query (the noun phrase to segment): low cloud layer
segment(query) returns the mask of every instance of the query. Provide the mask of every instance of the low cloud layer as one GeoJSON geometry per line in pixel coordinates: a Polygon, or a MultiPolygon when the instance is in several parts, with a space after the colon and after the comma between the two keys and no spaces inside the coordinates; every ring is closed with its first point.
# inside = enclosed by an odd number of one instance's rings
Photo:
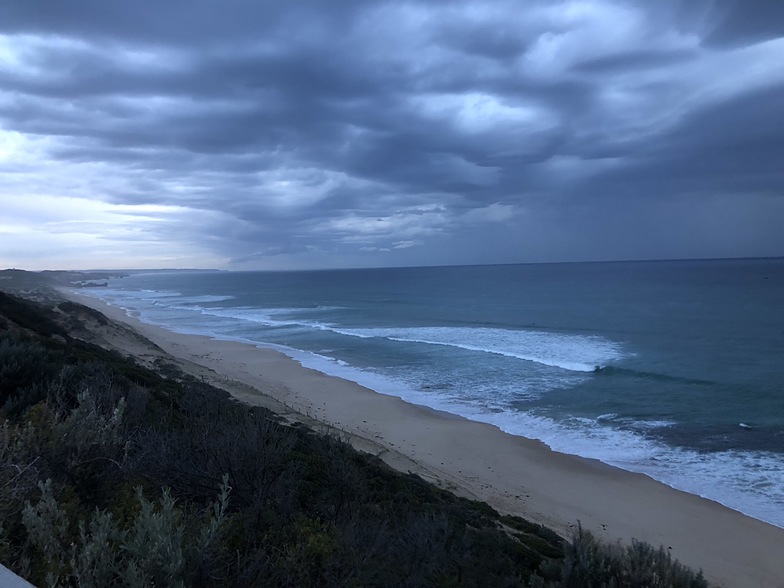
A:
{"type": "Polygon", "coordinates": [[[777,1],[693,1],[369,2],[365,1],[215,2],[200,1],[140,2],[5,0],[0,13],[0,265],[23,267],[223,267],[233,269],[327,267],[613,259],[784,255],[784,5],[777,1]]]}

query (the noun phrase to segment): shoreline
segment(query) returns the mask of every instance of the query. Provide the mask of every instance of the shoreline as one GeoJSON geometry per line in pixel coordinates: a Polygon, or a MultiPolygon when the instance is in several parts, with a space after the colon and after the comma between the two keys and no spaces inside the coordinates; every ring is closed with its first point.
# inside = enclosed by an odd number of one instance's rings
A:
{"type": "MultiPolygon", "coordinates": [[[[544,443],[503,432],[494,426],[407,402],[395,396],[382,394],[352,382],[305,367],[280,351],[251,344],[176,333],[129,316],[120,308],[71,290],[61,290],[64,296],[104,313],[110,319],[129,326],[181,362],[185,370],[231,392],[239,401],[265,406],[296,421],[344,435],[356,448],[377,455],[397,470],[412,472],[458,494],[484,501],[503,513],[517,514],[566,536],[579,522],[606,542],[639,540],[667,548],[674,558],[704,573],[709,582],[727,586],[784,586],[784,529],[754,519],[710,500],[675,489],[641,474],[633,473],[593,460],[552,451],[544,443]]],[[[134,356],[156,355],[147,345],[119,331],[111,339],[114,346],[134,356]]]]}

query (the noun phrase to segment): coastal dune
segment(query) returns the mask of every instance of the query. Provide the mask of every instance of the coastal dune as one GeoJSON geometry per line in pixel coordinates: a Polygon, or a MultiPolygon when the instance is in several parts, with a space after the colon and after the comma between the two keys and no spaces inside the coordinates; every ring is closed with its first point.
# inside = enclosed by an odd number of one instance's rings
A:
{"type": "Polygon", "coordinates": [[[495,427],[405,402],[397,397],[307,368],[278,351],[238,342],[217,340],[202,336],[180,334],[137,321],[118,308],[68,290],[67,296],[131,327],[131,330],[104,328],[105,343],[147,361],[171,357],[187,371],[225,389],[243,402],[265,406],[314,428],[340,434],[361,450],[375,454],[400,471],[410,471],[457,494],[485,501],[501,512],[518,515],[550,527],[566,537],[579,524],[606,541],[631,541],[632,537],[668,549],[673,557],[695,569],[702,569],[708,581],[720,586],[784,587],[784,529],[770,525],[713,502],[672,488],[643,475],[627,472],[600,462],[555,452],[540,442],[507,434],[495,427]]]}

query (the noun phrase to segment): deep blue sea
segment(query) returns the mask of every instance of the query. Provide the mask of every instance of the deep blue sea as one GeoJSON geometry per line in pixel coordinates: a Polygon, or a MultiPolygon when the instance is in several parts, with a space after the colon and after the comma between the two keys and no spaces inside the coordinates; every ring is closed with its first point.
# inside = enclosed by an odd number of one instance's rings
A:
{"type": "Polygon", "coordinates": [[[540,439],[555,450],[593,458],[656,478],[674,487],[715,500],[757,518],[784,527],[784,259],[550,264],[277,272],[182,272],[138,274],[110,280],[109,287],[81,291],[122,307],[144,321],[178,331],[276,346],[309,367],[360,382],[377,391],[495,425],[510,433],[540,439]]]}

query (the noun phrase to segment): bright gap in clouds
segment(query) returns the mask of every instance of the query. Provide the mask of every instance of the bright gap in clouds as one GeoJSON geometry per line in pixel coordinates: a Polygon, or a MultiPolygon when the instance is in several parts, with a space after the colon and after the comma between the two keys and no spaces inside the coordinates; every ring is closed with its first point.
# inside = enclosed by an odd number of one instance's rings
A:
{"type": "Polygon", "coordinates": [[[189,211],[177,206],[153,204],[119,205],[83,198],[28,195],[22,199],[2,199],[4,214],[0,226],[0,238],[5,244],[0,253],[0,266],[15,266],[14,259],[22,259],[28,269],[87,269],[99,267],[117,268],[194,267],[211,267],[227,262],[197,246],[172,243],[161,236],[167,227],[187,219],[189,211]],[[163,231],[157,230],[156,225],[160,225],[163,231]]]}

